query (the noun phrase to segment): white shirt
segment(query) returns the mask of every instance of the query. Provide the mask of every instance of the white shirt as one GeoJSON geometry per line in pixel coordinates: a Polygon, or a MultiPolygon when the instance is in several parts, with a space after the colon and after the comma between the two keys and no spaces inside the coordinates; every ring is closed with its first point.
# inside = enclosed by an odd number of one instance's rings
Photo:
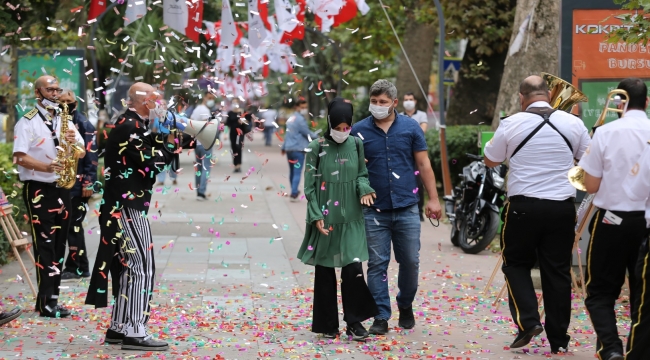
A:
{"type": "Polygon", "coordinates": [[[416,110],[415,114],[409,115],[405,112],[401,113],[404,115],[410,117],[418,122],[418,124],[427,123],[428,123],[428,118],[426,113],[422,111],[418,110],[416,110]]]}
{"type": "Polygon", "coordinates": [[[265,122],[265,127],[268,126],[273,126],[273,122],[276,121],[277,115],[277,111],[273,109],[269,109],[261,113],[261,115],[265,122]]]}
{"type": "MultiPolygon", "coordinates": [[[[587,129],[579,118],[563,111],[555,111],[549,118],[550,122],[569,140],[573,149],[573,154],[564,140],[550,125],[545,125],[510,159],[513,153],[520,143],[544,121],[540,115],[523,112],[518,113],[502,120],[492,139],[487,144],[484,151],[486,157],[493,162],[502,162],[510,158],[507,189],[508,196],[520,195],[543,199],[561,201],[576,195],[576,189],[569,183],[567,173],[574,165],[574,159],[580,159],[588,146],[590,140],[587,129]]],[[[547,102],[536,102],[527,107],[551,107],[547,102]]]]}
{"type": "MultiPolygon", "coordinates": [[[[57,153],[54,142],[52,138],[50,130],[38,113],[31,120],[23,116],[15,126],[14,131],[15,137],[13,151],[14,153],[18,152],[25,153],[42,162],[50,164],[57,157],[57,153]]],[[[32,180],[48,183],[53,183],[58,179],[58,175],[54,173],[41,172],[28,169],[18,165],[19,177],[21,181],[32,180]]],[[[53,121],[53,126],[55,130],[56,137],[60,139],[60,127],[61,123],[59,115],[52,117],[42,106],[36,105],[37,110],[49,121],[53,121]]],[[[72,121],[68,121],[68,128],[75,130],[76,141],[82,144],[85,143],[83,137],[80,135],[72,121]]]]}
{"type": "Polygon", "coordinates": [[[203,104],[198,104],[192,113],[191,118],[192,120],[203,121],[208,121],[212,115],[210,110],[207,106],[203,104]]]}
{"type": "Polygon", "coordinates": [[[602,178],[599,189],[594,198],[593,202],[598,208],[617,211],[640,211],[645,209],[645,199],[633,199],[628,196],[621,185],[630,171],[636,164],[641,154],[647,146],[647,141],[650,137],[650,123],[644,111],[636,110],[628,110],[622,118],[609,123],[601,127],[596,131],[589,147],[579,164],[591,176],[602,178]]]}
{"type": "Polygon", "coordinates": [[[647,143],[643,152],[635,165],[631,168],[622,184],[625,194],[633,201],[645,201],[645,215],[647,227],[650,227],[650,147],[650,143],[647,143]]]}

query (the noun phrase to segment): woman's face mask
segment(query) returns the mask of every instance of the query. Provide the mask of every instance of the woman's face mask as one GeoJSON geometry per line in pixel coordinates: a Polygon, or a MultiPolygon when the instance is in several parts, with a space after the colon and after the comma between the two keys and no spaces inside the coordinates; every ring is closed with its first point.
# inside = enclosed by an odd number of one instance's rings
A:
{"type": "Polygon", "coordinates": [[[333,140],[338,143],[340,144],[346,141],[350,134],[351,130],[350,126],[346,126],[344,131],[339,131],[330,127],[330,134],[333,140]]]}

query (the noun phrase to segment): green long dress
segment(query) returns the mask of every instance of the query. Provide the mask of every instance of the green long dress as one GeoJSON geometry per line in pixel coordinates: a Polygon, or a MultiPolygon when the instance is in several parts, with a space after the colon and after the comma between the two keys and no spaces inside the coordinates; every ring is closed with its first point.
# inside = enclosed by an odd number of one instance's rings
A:
{"type": "Polygon", "coordinates": [[[314,140],[309,144],[305,162],[305,173],[304,192],[308,201],[305,234],[298,256],[304,264],[317,265],[327,267],[342,267],[354,262],[368,261],[368,253],[364,217],[360,200],[362,196],[374,192],[369,183],[362,141],[351,136],[341,144],[323,138],[319,155],[319,140],[314,140]],[[324,220],[325,228],[330,230],[329,235],[325,236],[319,232],[314,222],[320,219],[324,220]]]}

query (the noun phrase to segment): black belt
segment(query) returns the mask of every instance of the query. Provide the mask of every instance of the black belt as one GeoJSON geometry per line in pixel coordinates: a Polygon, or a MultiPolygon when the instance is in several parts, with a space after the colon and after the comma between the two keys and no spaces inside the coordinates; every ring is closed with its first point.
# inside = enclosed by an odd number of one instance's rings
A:
{"type": "Polygon", "coordinates": [[[46,186],[57,187],[57,182],[47,183],[34,180],[27,180],[23,182],[27,184],[35,184],[43,186],[46,186]]]}
{"type": "Polygon", "coordinates": [[[545,201],[564,202],[575,202],[575,197],[570,197],[564,200],[555,200],[543,199],[531,197],[529,197],[521,195],[514,195],[516,196],[511,196],[508,198],[509,202],[514,203],[532,202],[541,201],[545,201]]]}

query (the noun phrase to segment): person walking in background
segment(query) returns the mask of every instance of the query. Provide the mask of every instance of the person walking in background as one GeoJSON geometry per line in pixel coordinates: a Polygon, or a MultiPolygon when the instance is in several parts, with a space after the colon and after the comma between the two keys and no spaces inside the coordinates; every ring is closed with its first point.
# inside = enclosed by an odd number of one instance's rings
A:
{"type": "MultiPolygon", "coordinates": [[[[426,132],[428,124],[427,114],[424,112],[416,109],[417,100],[416,100],[413,92],[407,92],[403,98],[403,106],[405,110],[402,114],[403,115],[410,117],[417,121],[419,125],[423,132],[426,132]]],[[[418,206],[420,221],[423,222],[424,220],[423,208],[424,204],[424,192],[422,179],[419,173],[416,176],[419,198],[418,206]]]]}
{"type": "Polygon", "coordinates": [[[368,332],[361,323],[379,313],[376,305],[363,276],[362,262],[369,259],[362,206],[371,206],[376,196],[368,181],[368,172],[365,165],[363,145],[360,139],[349,136],[352,122],[353,106],[340,98],[335,98],[328,106],[328,120],[329,130],[324,134],[324,139],[314,140],[308,145],[304,188],[308,204],[305,235],[298,256],[304,264],[315,266],[312,332],[323,334],[326,338],[335,338],[339,333],[336,268],[341,268],[341,290],[344,318],[347,325],[346,334],[357,340],[367,338],[368,332]]]}
{"type": "MultiPolygon", "coordinates": [[[[206,194],[209,175],[213,164],[212,147],[213,144],[205,144],[211,149],[207,151],[203,144],[197,139],[196,142],[196,148],[194,149],[195,157],[195,186],[197,190],[197,201],[203,201],[207,200],[206,194]]],[[[191,119],[199,121],[209,121],[212,117],[212,112],[216,105],[216,96],[209,92],[206,92],[203,96],[202,103],[195,107],[192,113],[191,119]]]]}
{"type": "Polygon", "coordinates": [[[14,129],[15,139],[13,146],[14,161],[18,166],[19,177],[23,184],[23,197],[31,224],[34,254],[37,265],[35,269],[38,282],[38,293],[36,297],[35,311],[39,312],[41,316],[53,318],[66,317],[71,314],[68,309],[58,304],[61,280],[62,260],[65,256],[65,247],[70,224],[71,201],[70,190],[57,186],[60,171],[64,170],[57,153],[57,149],[64,141],[81,149],[78,155],[82,159],[85,155],[85,143],[72,121],[68,121],[67,133],[61,133],[62,122],[58,98],[62,91],[56,78],[46,75],[38,78],[34,83],[34,94],[37,100],[36,107],[27,112],[16,124],[14,129]]]}
{"type": "MultiPolygon", "coordinates": [[[[421,226],[418,215],[415,172],[419,171],[429,194],[437,194],[435,176],[432,170],[423,133],[416,123],[410,118],[398,114],[395,109],[398,103],[396,87],[389,81],[382,79],[375,82],[370,89],[370,107],[371,116],[356,123],[352,129],[352,134],[362,139],[369,173],[370,185],[377,193],[377,199],[371,207],[364,209],[365,225],[370,256],[368,264],[368,284],[379,309],[379,313],[375,318],[369,333],[382,335],[388,333],[388,321],[391,316],[390,295],[388,289],[387,273],[391,255],[391,241],[394,246],[395,258],[399,264],[398,285],[399,291],[396,298],[399,311],[399,326],[408,330],[415,326],[412,304],[418,289],[420,237],[421,226]]],[[[426,217],[441,219],[441,207],[437,196],[432,196],[425,207],[426,217]]]]}
{"type": "Polygon", "coordinates": [[[264,120],[264,128],[265,146],[269,147],[272,146],[272,139],[274,134],[276,130],[276,125],[275,125],[277,118],[278,112],[274,109],[268,109],[262,113],[261,111],[261,116],[264,120]]]}
{"type": "Polygon", "coordinates": [[[308,105],[305,99],[301,97],[294,104],[294,114],[286,121],[286,133],[282,147],[282,154],[287,156],[290,170],[289,177],[291,188],[290,198],[293,203],[299,201],[299,186],[304,166],[305,150],[310,141],[318,137],[316,133],[310,131],[305,117],[309,114],[308,109],[308,105]]]}
{"type": "Polygon", "coordinates": [[[94,191],[94,185],[97,180],[97,174],[98,158],[95,128],[78,109],[78,104],[72,91],[68,90],[61,95],[60,100],[68,105],[68,110],[72,117],[72,121],[83,138],[86,144],[86,155],[79,161],[77,171],[77,180],[74,186],[70,191],[71,199],[71,212],[70,216],[71,222],[68,233],[68,254],[61,277],[62,281],[76,280],[90,277],[89,266],[86,248],[83,224],[87,210],[87,204],[94,191]]]}
{"type": "MultiPolygon", "coordinates": [[[[172,181],[172,185],[176,185],[178,184],[177,180],[178,174],[173,170],[171,166],[168,165],[164,171],[162,171],[156,176],[157,182],[156,186],[164,186],[165,184],[165,180],[168,173],[170,175],[169,176],[172,181]]],[[[167,109],[167,102],[165,99],[161,98],[158,103],[161,108],[167,109]]]]}
{"type": "Polygon", "coordinates": [[[237,173],[241,172],[242,157],[245,135],[252,130],[253,122],[252,117],[250,113],[244,113],[243,104],[240,104],[239,100],[233,99],[231,105],[231,109],[228,113],[226,123],[229,129],[229,136],[233,158],[234,172],[237,173]]]}

